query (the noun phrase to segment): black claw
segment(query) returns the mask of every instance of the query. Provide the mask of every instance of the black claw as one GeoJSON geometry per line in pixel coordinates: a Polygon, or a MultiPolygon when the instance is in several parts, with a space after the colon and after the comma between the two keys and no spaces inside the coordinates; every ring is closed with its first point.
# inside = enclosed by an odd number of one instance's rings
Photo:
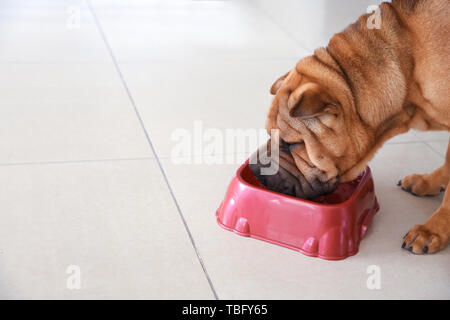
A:
{"type": "Polygon", "coordinates": [[[403,249],[404,249],[406,245],[405,241],[404,243],[403,241],[402,248],[403,249]]]}
{"type": "Polygon", "coordinates": [[[412,252],[413,249],[412,246],[408,248],[408,251],[412,252]]]}
{"type": "Polygon", "coordinates": [[[401,186],[402,181],[400,179],[397,184],[397,186],[401,186]]]}
{"type": "Polygon", "coordinates": [[[423,248],[423,253],[426,253],[424,254],[428,253],[429,248],[428,247],[426,244],[423,248]]]}
{"type": "Polygon", "coordinates": [[[407,189],[402,186],[401,185],[401,189],[406,192],[411,194],[414,195],[412,191],[411,192],[411,188],[409,188],[407,189]]]}

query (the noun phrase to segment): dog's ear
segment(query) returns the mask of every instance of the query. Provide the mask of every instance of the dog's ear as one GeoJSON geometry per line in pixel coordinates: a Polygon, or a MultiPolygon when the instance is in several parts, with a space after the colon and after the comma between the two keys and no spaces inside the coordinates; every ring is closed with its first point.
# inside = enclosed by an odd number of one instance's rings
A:
{"type": "Polygon", "coordinates": [[[289,115],[292,117],[296,117],[302,119],[310,119],[328,113],[337,114],[337,105],[325,91],[318,85],[314,83],[308,83],[296,89],[290,96],[288,102],[289,115]]]}
{"type": "Polygon", "coordinates": [[[276,95],[276,94],[281,86],[283,82],[286,78],[288,76],[289,72],[284,75],[276,80],[271,87],[270,92],[272,95],[276,95]]]}

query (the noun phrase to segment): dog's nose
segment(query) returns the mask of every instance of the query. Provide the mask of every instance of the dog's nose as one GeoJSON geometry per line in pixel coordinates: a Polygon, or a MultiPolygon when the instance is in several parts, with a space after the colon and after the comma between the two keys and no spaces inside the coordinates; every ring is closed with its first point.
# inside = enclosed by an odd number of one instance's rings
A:
{"type": "Polygon", "coordinates": [[[260,182],[264,185],[270,190],[282,193],[288,195],[296,197],[301,197],[304,195],[301,189],[302,189],[299,180],[283,168],[280,167],[277,173],[273,175],[261,175],[261,168],[266,167],[258,163],[256,164],[250,164],[250,169],[260,182]]]}
{"type": "Polygon", "coordinates": [[[320,196],[328,194],[335,190],[338,184],[337,178],[324,182],[320,181],[319,177],[313,177],[308,180],[305,177],[300,171],[292,172],[292,167],[288,169],[284,168],[280,163],[277,173],[270,175],[263,175],[261,169],[270,166],[262,164],[258,161],[257,163],[250,163],[250,169],[257,179],[270,190],[284,194],[304,199],[310,200],[320,196]]]}

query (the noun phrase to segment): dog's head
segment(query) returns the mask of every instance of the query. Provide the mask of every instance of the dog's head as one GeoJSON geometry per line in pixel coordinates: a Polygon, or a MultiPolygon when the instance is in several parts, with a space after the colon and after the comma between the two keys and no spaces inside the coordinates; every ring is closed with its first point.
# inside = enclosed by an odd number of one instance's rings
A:
{"type": "MultiPolygon", "coordinates": [[[[271,88],[271,93],[275,96],[269,112],[266,127],[269,134],[274,130],[279,130],[279,169],[277,173],[272,175],[262,175],[260,169],[265,166],[259,162],[251,165],[251,170],[263,184],[272,190],[306,199],[310,199],[334,191],[338,184],[355,178],[366,168],[364,159],[373,140],[373,133],[364,126],[356,109],[353,95],[343,75],[335,64],[330,61],[328,65],[318,62],[316,57],[308,57],[299,62],[294,69],[276,81],[271,88]]],[[[263,147],[260,152],[270,152],[270,148],[263,147]]]]}

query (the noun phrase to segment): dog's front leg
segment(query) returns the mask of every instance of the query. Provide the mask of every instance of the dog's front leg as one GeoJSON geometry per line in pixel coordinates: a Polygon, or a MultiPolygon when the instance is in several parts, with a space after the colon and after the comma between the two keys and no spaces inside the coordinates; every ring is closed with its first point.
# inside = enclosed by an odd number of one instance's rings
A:
{"type": "Polygon", "coordinates": [[[447,246],[450,238],[450,184],[449,184],[446,191],[443,202],[439,209],[432,215],[424,225],[417,225],[408,232],[404,239],[402,247],[416,254],[421,254],[434,253],[443,249],[447,246]]]}
{"type": "Polygon", "coordinates": [[[403,190],[408,192],[416,196],[428,196],[437,195],[441,193],[446,187],[450,181],[450,142],[447,151],[446,160],[444,164],[439,168],[431,173],[427,174],[413,174],[408,176],[401,180],[398,184],[403,190]]]}
{"type": "MultiPolygon", "coordinates": [[[[439,208],[425,224],[416,226],[409,231],[404,238],[402,248],[406,249],[414,253],[419,254],[433,253],[445,248],[450,240],[450,182],[447,183],[444,200],[439,208]]],[[[448,179],[447,176],[450,171],[450,145],[449,143],[445,164],[437,170],[442,175],[434,175],[434,179],[430,179],[430,185],[439,185],[439,181],[443,179],[448,179]]]]}

